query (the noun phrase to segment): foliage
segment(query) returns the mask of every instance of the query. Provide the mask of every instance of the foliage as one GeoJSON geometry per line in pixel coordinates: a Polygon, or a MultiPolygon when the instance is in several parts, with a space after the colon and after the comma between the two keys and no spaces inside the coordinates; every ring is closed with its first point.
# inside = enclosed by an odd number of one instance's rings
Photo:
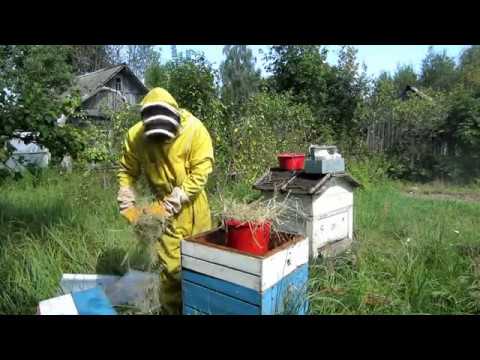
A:
{"type": "Polygon", "coordinates": [[[221,127],[214,130],[214,137],[216,141],[216,152],[218,172],[222,175],[220,180],[227,181],[231,175],[247,181],[253,181],[261,172],[277,163],[276,154],[283,152],[306,152],[309,142],[329,142],[333,132],[324,124],[318,124],[309,107],[304,104],[297,104],[291,94],[275,94],[260,92],[249,100],[241,109],[241,116],[233,121],[224,122],[221,127]]]}
{"type": "Polygon", "coordinates": [[[109,52],[109,49],[107,45],[69,45],[71,54],[69,58],[69,62],[75,75],[79,75],[95,71],[108,66],[115,64],[109,52]]]}
{"type": "Polygon", "coordinates": [[[473,91],[478,97],[480,90],[480,45],[474,45],[465,49],[462,53],[460,57],[458,68],[459,72],[460,83],[465,89],[473,91]]]}
{"type": "Polygon", "coordinates": [[[145,85],[151,89],[155,87],[167,87],[165,86],[168,82],[168,73],[165,66],[164,66],[158,61],[156,61],[151,63],[145,72],[145,85]]]}
{"type": "Polygon", "coordinates": [[[358,50],[352,46],[341,46],[338,56],[338,64],[332,68],[332,75],[328,89],[328,114],[329,118],[334,119],[334,123],[330,125],[337,135],[335,141],[339,146],[342,142],[344,147],[353,148],[358,137],[359,129],[358,117],[356,113],[362,105],[364,99],[368,92],[369,79],[367,78],[365,65],[361,71],[357,58],[358,50]]]}
{"type": "Polygon", "coordinates": [[[399,177],[410,176],[419,179],[431,178],[437,170],[434,156],[437,144],[440,140],[442,135],[442,128],[448,113],[448,102],[443,94],[431,92],[432,100],[415,96],[405,100],[392,96],[393,82],[389,85],[384,83],[373,97],[369,99],[368,104],[358,114],[361,124],[377,125],[388,124],[389,129],[395,129],[395,135],[389,147],[385,151],[392,163],[389,174],[399,177]]]}
{"type": "Polygon", "coordinates": [[[146,82],[149,87],[162,87],[168,90],[177,101],[179,106],[188,110],[201,119],[205,119],[211,111],[210,108],[217,98],[217,89],[215,81],[216,74],[211,65],[202,54],[194,54],[189,58],[180,57],[175,60],[170,61],[163,65],[158,62],[154,63],[147,71],[146,82]]]}
{"type": "Polygon", "coordinates": [[[66,116],[74,114],[79,105],[80,101],[78,94],[66,95],[72,83],[72,69],[68,62],[70,51],[69,46],[21,45],[2,45],[0,52],[0,109],[2,121],[0,123],[0,140],[4,141],[10,138],[18,131],[31,133],[30,141],[35,141],[49,149],[54,157],[58,158],[66,151],[74,156],[81,149],[81,145],[75,141],[79,139],[78,131],[68,128],[57,127],[57,120],[62,114],[66,116]]]}
{"type": "Polygon", "coordinates": [[[426,56],[423,60],[420,77],[420,82],[423,87],[439,91],[447,91],[453,88],[456,84],[458,75],[455,62],[452,58],[447,55],[445,50],[440,53],[435,53],[431,46],[426,56]]]}
{"type": "Polygon", "coordinates": [[[414,70],[413,65],[399,65],[395,73],[393,78],[393,82],[395,89],[396,93],[399,95],[403,93],[407,86],[416,86],[418,82],[418,76],[414,70]]]}
{"type": "Polygon", "coordinates": [[[358,181],[361,183],[364,188],[371,189],[375,186],[382,184],[388,179],[388,175],[392,168],[392,164],[384,154],[368,154],[365,153],[347,157],[346,162],[347,171],[358,181]]]}
{"type": "Polygon", "coordinates": [[[301,103],[307,103],[317,115],[324,114],[328,97],[327,93],[328,79],[332,70],[326,61],[327,54],[327,50],[317,45],[276,45],[271,47],[270,52],[265,57],[268,62],[266,68],[272,75],[275,90],[279,92],[290,91],[296,100],[301,103]]]}
{"type": "Polygon", "coordinates": [[[444,172],[451,177],[456,177],[463,180],[468,180],[476,178],[480,175],[480,101],[470,91],[460,88],[450,95],[450,106],[448,115],[442,128],[442,137],[447,143],[449,148],[444,164],[441,164],[444,172]]]}
{"type": "Polygon", "coordinates": [[[339,52],[339,60],[336,66],[329,65],[326,60],[328,50],[316,45],[286,45],[284,46],[272,46],[270,53],[265,57],[268,62],[266,69],[272,73],[272,79],[268,85],[278,92],[291,92],[296,102],[307,104],[311,109],[319,122],[331,128],[335,133],[335,139],[338,143],[343,137],[353,141],[352,135],[356,138],[358,134],[358,124],[354,115],[368,91],[368,81],[364,67],[361,71],[357,58],[357,50],[351,46],[342,46],[339,52]]]}
{"type": "Polygon", "coordinates": [[[223,50],[226,59],[220,64],[220,69],[222,84],[222,99],[223,103],[236,109],[248,99],[258,88],[260,77],[260,71],[255,69],[255,64],[256,60],[253,56],[252,51],[245,45],[226,45],[223,50]]]}
{"type": "Polygon", "coordinates": [[[84,128],[88,138],[88,145],[81,154],[81,160],[88,163],[94,162],[99,163],[105,163],[110,165],[114,165],[118,162],[123,146],[125,136],[129,128],[141,119],[140,118],[137,106],[131,106],[125,105],[120,110],[114,111],[105,110],[107,119],[104,124],[94,124],[90,123],[84,128]]]}
{"type": "Polygon", "coordinates": [[[145,76],[145,72],[149,67],[152,64],[158,63],[160,59],[160,54],[159,50],[156,50],[153,45],[126,45],[126,57],[125,62],[134,73],[137,77],[143,80],[145,76]]]}

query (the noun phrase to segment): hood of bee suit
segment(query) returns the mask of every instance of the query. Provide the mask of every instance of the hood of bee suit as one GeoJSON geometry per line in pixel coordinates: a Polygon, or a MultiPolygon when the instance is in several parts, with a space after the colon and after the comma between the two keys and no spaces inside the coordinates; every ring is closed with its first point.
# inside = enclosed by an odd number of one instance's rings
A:
{"type": "Polygon", "coordinates": [[[181,115],[179,107],[176,101],[167,90],[157,87],[148,92],[148,93],[141,102],[141,115],[145,130],[144,134],[147,138],[156,137],[161,137],[169,139],[173,139],[177,136],[181,123],[181,115]]]}

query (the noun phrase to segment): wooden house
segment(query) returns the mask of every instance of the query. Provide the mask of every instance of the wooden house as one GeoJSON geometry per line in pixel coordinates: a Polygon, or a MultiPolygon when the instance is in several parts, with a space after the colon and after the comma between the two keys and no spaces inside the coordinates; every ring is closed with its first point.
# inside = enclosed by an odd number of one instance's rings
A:
{"type": "Polygon", "coordinates": [[[75,84],[74,88],[79,90],[82,102],[81,108],[90,120],[99,121],[106,119],[106,111],[114,111],[122,108],[124,104],[132,105],[138,104],[143,97],[147,94],[148,89],[138,77],[131,71],[127,65],[121,64],[78,76],[75,80],[75,84]]]}

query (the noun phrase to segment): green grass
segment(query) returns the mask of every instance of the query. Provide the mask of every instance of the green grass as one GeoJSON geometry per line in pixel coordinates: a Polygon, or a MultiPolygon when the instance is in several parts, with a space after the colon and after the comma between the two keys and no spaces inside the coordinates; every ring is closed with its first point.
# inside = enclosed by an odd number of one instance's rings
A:
{"type": "Polygon", "coordinates": [[[465,314],[478,313],[480,309],[480,273],[480,240],[478,236],[480,211],[480,203],[417,199],[405,196],[391,184],[385,184],[369,191],[359,191],[356,195],[355,217],[356,225],[356,242],[353,251],[336,259],[321,261],[311,266],[311,307],[314,314],[465,314]]]}
{"type": "MultiPolygon", "coordinates": [[[[480,241],[479,234],[480,203],[419,199],[405,195],[397,184],[385,183],[356,192],[355,212],[356,240],[354,248],[350,252],[331,260],[320,260],[311,265],[310,294],[311,313],[318,314],[471,314],[480,312],[480,241]]],[[[56,295],[61,273],[123,273],[119,265],[126,251],[135,239],[133,232],[118,215],[115,198],[117,186],[113,175],[104,179],[101,174],[57,174],[50,172],[37,179],[25,179],[18,181],[8,181],[1,186],[0,213],[0,314],[34,314],[39,301],[56,295]]],[[[254,199],[256,195],[248,184],[224,187],[222,193],[245,199],[254,199]]],[[[210,191],[212,212],[220,210],[221,202],[218,193],[210,191]]]]}
{"type": "Polygon", "coordinates": [[[134,237],[131,231],[118,216],[115,199],[116,185],[111,178],[105,185],[96,174],[86,174],[82,176],[77,174],[65,175],[45,174],[38,183],[33,179],[24,179],[20,181],[3,184],[1,188],[0,211],[0,284],[0,314],[30,314],[35,313],[38,302],[56,295],[62,273],[91,273],[115,270],[134,237]]]}

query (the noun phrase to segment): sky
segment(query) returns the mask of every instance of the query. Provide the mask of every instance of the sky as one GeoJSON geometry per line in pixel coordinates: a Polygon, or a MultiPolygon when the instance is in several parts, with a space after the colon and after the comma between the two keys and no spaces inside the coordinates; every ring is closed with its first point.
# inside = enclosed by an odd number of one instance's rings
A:
{"type": "MultiPolygon", "coordinates": [[[[430,45],[357,45],[359,61],[365,63],[367,67],[367,73],[371,76],[377,76],[383,71],[391,72],[393,73],[399,64],[406,65],[411,65],[419,72],[422,60],[426,55],[430,45]]],[[[177,52],[185,52],[185,50],[190,49],[204,53],[205,57],[217,68],[223,59],[223,45],[177,45],[177,52]]],[[[457,60],[460,53],[467,45],[433,45],[435,51],[441,51],[445,49],[448,55],[453,57],[457,60]]],[[[262,50],[267,53],[269,45],[249,45],[257,59],[257,67],[262,69],[262,74],[265,75],[263,68],[263,56],[259,53],[262,50]]],[[[340,45],[328,45],[328,54],[327,61],[332,64],[337,63],[337,53],[340,45]]],[[[167,61],[171,58],[171,45],[160,45],[162,62],[167,61]]]]}

